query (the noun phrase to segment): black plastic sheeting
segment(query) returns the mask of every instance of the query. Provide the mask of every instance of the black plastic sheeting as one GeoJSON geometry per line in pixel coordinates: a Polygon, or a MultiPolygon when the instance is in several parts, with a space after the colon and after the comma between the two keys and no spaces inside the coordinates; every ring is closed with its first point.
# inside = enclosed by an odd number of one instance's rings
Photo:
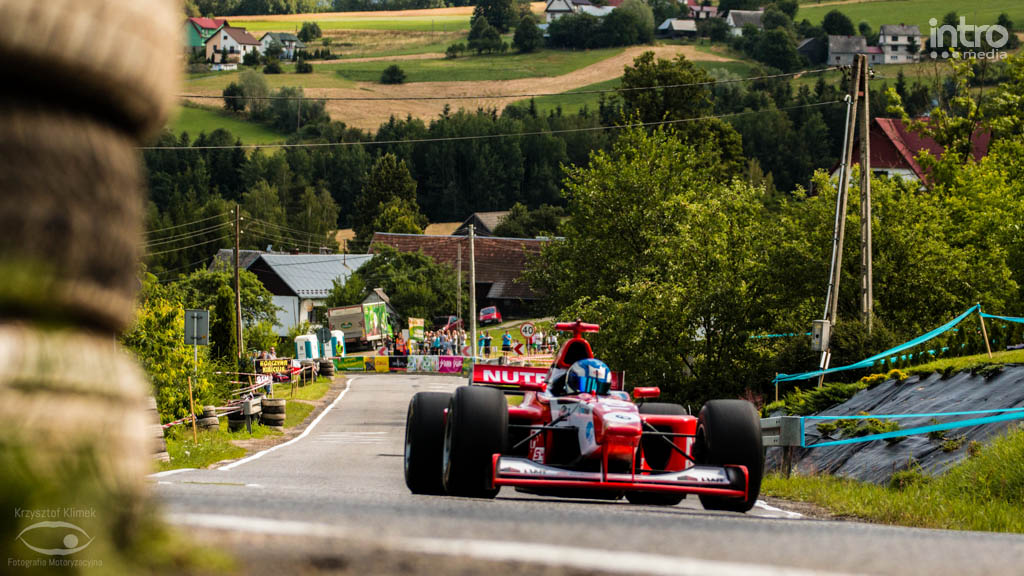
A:
{"type": "MultiPolygon", "coordinates": [[[[868,390],[863,390],[844,403],[823,411],[821,415],[855,415],[865,411],[872,415],[934,413],[1024,407],[1024,366],[1006,366],[1001,372],[989,378],[964,372],[947,377],[935,373],[924,378],[914,376],[900,383],[892,379],[868,390]]],[[[822,473],[882,484],[888,482],[893,473],[917,465],[927,474],[937,475],[968,456],[968,447],[972,441],[983,442],[1011,427],[1024,423],[1023,419],[944,431],[946,439],[966,435],[960,447],[949,452],[943,451],[942,440],[928,438],[927,434],[909,436],[896,443],[879,440],[846,445],[817,448],[795,448],[793,472],[803,475],[822,473]]],[[[817,423],[834,421],[806,420],[806,445],[824,439],[817,430],[817,423]]],[[[920,418],[902,418],[897,420],[903,430],[933,424],[932,417],[920,418]]],[[[777,470],[781,459],[781,448],[770,448],[767,453],[766,468],[777,470]]],[[[939,423],[983,417],[987,415],[936,418],[939,423]]],[[[841,438],[838,431],[832,433],[832,440],[841,438]]]]}

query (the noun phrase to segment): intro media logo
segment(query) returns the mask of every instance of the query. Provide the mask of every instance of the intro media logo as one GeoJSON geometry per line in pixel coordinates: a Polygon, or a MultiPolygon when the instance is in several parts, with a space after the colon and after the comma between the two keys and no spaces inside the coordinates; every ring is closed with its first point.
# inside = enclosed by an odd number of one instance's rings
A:
{"type": "Polygon", "coordinates": [[[966,17],[960,16],[958,25],[946,24],[939,26],[939,22],[935,17],[929,20],[930,29],[929,40],[930,55],[933,59],[950,57],[984,59],[1003,59],[1007,57],[1007,52],[1001,49],[1007,45],[1010,33],[1006,28],[1000,25],[982,25],[978,26],[966,23],[966,17]]]}

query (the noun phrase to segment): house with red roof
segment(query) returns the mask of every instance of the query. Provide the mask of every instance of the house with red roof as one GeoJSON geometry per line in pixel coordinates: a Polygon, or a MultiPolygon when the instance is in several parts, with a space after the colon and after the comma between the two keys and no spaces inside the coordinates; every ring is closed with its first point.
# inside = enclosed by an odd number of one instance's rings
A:
{"type": "Polygon", "coordinates": [[[202,18],[188,18],[185,23],[185,48],[195,53],[205,52],[205,44],[207,40],[223,27],[229,25],[226,19],[202,18]]]}
{"type": "MultiPolygon", "coordinates": [[[[916,159],[920,152],[926,150],[937,158],[941,158],[945,149],[932,139],[912,131],[899,119],[887,118],[874,118],[871,124],[870,133],[870,162],[872,174],[928,182],[928,173],[916,159]]],[[[991,139],[991,132],[979,129],[972,140],[972,156],[976,162],[987,155],[991,139]]],[[[852,164],[859,164],[861,160],[859,142],[854,147],[852,164]]],[[[838,177],[839,166],[833,172],[833,177],[838,177]]]]}
{"type": "Polygon", "coordinates": [[[259,53],[261,46],[260,42],[243,28],[224,26],[206,41],[206,59],[215,62],[240,62],[246,54],[253,52],[259,53]]]}

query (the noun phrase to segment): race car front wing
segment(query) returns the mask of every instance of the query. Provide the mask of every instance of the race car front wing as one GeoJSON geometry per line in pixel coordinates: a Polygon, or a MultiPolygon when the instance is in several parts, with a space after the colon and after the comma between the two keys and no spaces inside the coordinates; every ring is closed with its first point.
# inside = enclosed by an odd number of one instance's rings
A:
{"type": "Polygon", "coordinates": [[[691,494],[741,498],[746,498],[748,494],[748,469],[744,466],[694,466],[684,470],[655,473],[632,474],[593,472],[571,470],[540,464],[524,458],[510,457],[493,454],[493,483],[495,487],[505,486],[602,489],[613,491],[630,491],[691,494]]]}

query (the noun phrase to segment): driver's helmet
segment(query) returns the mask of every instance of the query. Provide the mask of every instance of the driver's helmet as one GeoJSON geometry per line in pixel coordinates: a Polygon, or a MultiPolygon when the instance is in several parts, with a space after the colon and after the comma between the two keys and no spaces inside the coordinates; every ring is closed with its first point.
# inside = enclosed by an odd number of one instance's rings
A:
{"type": "Polygon", "coordinates": [[[566,379],[566,383],[569,393],[587,393],[599,395],[608,395],[612,382],[612,375],[608,366],[602,361],[595,359],[584,359],[576,362],[570,367],[566,379]]]}

